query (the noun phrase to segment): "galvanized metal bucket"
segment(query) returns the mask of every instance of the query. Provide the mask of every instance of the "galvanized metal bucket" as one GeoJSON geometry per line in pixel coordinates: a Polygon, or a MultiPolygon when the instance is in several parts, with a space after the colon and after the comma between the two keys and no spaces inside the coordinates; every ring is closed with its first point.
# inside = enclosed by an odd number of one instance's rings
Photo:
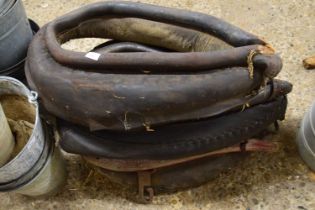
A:
{"type": "Polygon", "coordinates": [[[47,157],[45,165],[41,169],[37,175],[26,184],[15,190],[15,192],[18,193],[30,196],[47,196],[55,194],[65,183],[67,174],[66,175],[66,170],[65,161],[63,160],[61,152],[59,148],[53,146],[50,152],[47,157]]]}
{"type": "Polygon", "coordinates": [[[39,109],[37,101],[37,93],[29,90],[24,84],[17,80],[9,77],[0,76],[0,95],[18,95],[23,96],[28,98],[30,104],[34,106],[36,110],[36,114],[34,128],[33,132],[30,138],[25,146],[19,154],[13,159],[0,168],[0,183],[5,183],[19,178],[29,170],[38,160],[43,150],[45,139],[44,133],[39,115],[39,109]]]}
{"type": "Polygon", "coordinates": [[[58,155],[58,148],[55,148],[53,139],[53,135],[49,135],[48,129],[46,124],[42,124],[39,113],[39,106],[37,100],[37,93],[29,90],[23,83],[13,78],[9,77],[0,76],[0,95],[18,95],[27,97],[30,104],[35,107],[36,112],[34,128],[31,135],[23,149],[10,161],[0,168],[0,191],[9,191],[13,190],[19,193],[32,196],[41,196],[54,192],[65,182],[66,176],[65,164],[64,163],[61,155],[58,155]]]}
{"type": "Polygon", "coordinates": [[[302,158],[311,169],[315,171],[315,101],[314,101],[310,109],[305,114],[303,119],[301,123],[300,129],[297,135],[296,142],[298,146],[299,152],[302,158]]]}
{"type": "MultiPolygon", "coordinates": [[[[28,183],[35,177],[39,174],[40,170],[43,168],[47,161],[48,156],[50,153],[54,145],[51,137],[48,132],[45,132],[45,143],[42,154],[41,155],[38,160],[33,167],[19,178],[6,183],[1,183],[0,186],[0,191],[4,192],[7,191],[13,191],[18,189],[22,187],[28,183]]],[[[47,131],[46,124],[43,124],[45,130],[47,131]]]]}

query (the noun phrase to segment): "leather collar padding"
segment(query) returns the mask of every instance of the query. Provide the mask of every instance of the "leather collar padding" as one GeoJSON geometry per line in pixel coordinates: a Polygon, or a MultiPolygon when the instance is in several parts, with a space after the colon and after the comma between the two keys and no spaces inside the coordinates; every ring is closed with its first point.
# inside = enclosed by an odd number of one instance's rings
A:
{"type": "Polygon", "coordinates": [[[281,59],[275,55],[256,55],[253,60],[255,69],[253,80],[249,76],[247,65],[247,56],[250,51],[264,49],[265,42],[253,35],[214,17],[204,14],[137,3],[117,2],[103,2],[90,5],[65,15],[49,23],[39,31],[30,45],[26,65],[26,75],[31,88],[38,92],[46,109],[58,117],[71,122],[88,127],[92,130],[139,130],[150,129],[151,126],[209,118],[235,108],[235,100],[246,100],[252,96],[253,90],[257,90],[262,86],[264,76],[273,77],[281,70],[281,59]],[[167,48],[176,52],[101,53],[97,60],[89,59],[85,53],[66,50],[59,46],[68,39],[90,37],[106,38],[136,42],[167,48]],[[225,103],[224,108],[217,105],[225,103]]]}
{"type": "Polygon", "coordinates": [[[234,112],[221,116],[199,121],[180,123],[160,127],[153,132],[139,131],[141,132],[112,132],[106,131],[90,132],[86,129],[66,122],[59,123],[59,131],[61,138],[60,146],[67,152],[89,156],[122,159],[172,159],[210,152],[240,143],[258,134],[268,126],[277,120],[283,120],[287,105],[287,101],[285,96],[279,96],[275,101],[257,105],[247,109],[242,112],[234,112]]]}

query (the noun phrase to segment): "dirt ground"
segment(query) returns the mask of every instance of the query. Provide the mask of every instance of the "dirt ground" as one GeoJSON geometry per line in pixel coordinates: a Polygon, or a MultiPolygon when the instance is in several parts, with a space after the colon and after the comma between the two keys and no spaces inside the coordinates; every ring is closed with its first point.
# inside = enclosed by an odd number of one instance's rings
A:
{"type": "MultiPolygon", "coordinates": [[[[69,174],[68,181],[60,193],[53,197],[44,199],[32,199],[12,193],[0,193],[0,209],[20,210],[37,209],[71,209],[75,210],[86,209],[92,210],[107,209],[190,209],[241,209],[245,210],[272,209],[287,209],[308,210],[315,209],[315,177],[300,159],[294,141],[299,124],[305,112],[311,104],[315,97],[315,72],[304,70],[301,64],[303,58],[315,54],[315,14],[314,10],[315,0],[254,0],[250,1],[240,0],[140,0],[144,2],[178,8],[188,9],[214,15],[262,37],[270,42],[283,58],[284,66],[278,78],[288,80],[294,84],[293,92],[289,96],[289,105],[286,118],[281,124],[280,132],[272,137],[272,141],[278,141],[280,145],[280,150],[272,154],[253,154],[237,168],[227,173],[222,174],[215,180],[197,188],[170,195],[156,196],[152,205],[139,205],[128,200],[132,193],[96,174],[92,173],[77,156],[66,155],[69,174]]],[[[56,17],[94,1],[82,0],[23,0],[24,4],[29,17],[42,25],[56,17]]],[[[80,49],[89,46],[88,42],[68,43],[72,49],[80,49]]]]}

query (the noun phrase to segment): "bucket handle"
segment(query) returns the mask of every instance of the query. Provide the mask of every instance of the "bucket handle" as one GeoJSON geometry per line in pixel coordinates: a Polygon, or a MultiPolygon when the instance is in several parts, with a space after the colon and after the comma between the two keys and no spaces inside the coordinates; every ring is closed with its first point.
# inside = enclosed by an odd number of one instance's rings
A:
{"type": "Polygon", "coordinates": [[[30,95],[28,99],[29,102],[32,103],[36,103],[36,102],[38,98],[38,93],[35,91],[30,91],[31,94],[30,95]]]}

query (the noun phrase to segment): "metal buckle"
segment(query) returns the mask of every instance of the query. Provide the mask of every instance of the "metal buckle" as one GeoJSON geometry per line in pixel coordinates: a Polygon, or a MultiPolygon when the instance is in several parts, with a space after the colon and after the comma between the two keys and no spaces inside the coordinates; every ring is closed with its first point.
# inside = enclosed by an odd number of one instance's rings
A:
{"type": "Polygon", "coordinates": [[[138,201],[145,204],[150,203],[152,202],[154,194],[154,190],[152,186],[151,179],[151,175],[153,172],[153,170],[148,170],[146,171],[139,171],[137,172],[138,176],[138,201]]]}

